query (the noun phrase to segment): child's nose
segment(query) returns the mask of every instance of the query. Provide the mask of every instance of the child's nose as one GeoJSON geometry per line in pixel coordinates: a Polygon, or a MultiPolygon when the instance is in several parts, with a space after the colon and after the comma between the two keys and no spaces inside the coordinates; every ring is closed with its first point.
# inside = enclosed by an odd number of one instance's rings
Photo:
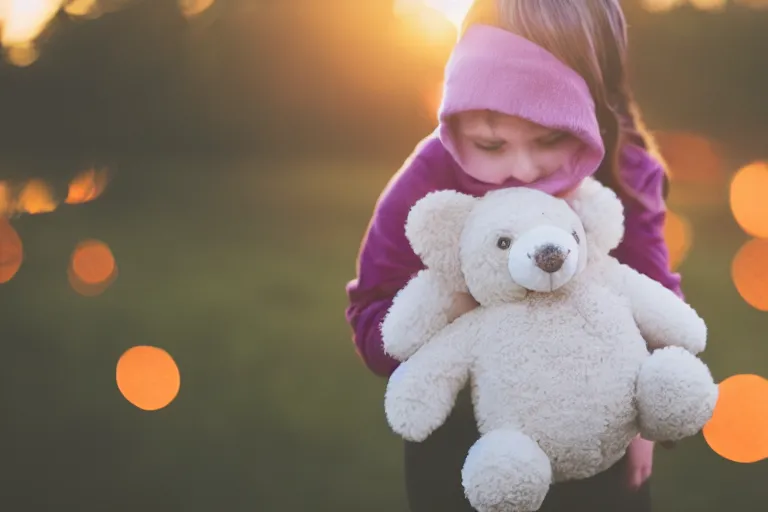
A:
{"type": "Polygon", "coordinates": [[[541,171],[529,152],[525,151],[519,151],[510,157],[509,167],[510,169],[510,175],[517,180],[526,183],[531,183],[537,180],[541,176],[541,171]]]}

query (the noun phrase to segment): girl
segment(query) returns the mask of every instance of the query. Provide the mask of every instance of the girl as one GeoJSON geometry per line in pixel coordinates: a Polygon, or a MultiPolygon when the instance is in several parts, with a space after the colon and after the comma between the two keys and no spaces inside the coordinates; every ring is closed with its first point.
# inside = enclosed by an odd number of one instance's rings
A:
{"type": "MultiPolygon", "coordinates": [[[[681,295],[679,277],[668,270],[668,253],[663,237],[665,172],[660,161],[651,156],[651,142],[641,129],[626,78],[626,25],[618,0],[475,0],[446,69],[444,96],[437,131],[423,141],[381,194],[361,247],[357,278],[347,286],[350,304],[346,312],[359,354],[373,373],[388,377],[398,363],[384,354],[379,326],[395,294],[423,267],[404,236],[404,225],[411,206],[431,190],[450,189],[479,196],[499,187],[528,186],[556,195],[566,194],[590,174],[616,191],[625,204],[626,235],[614,256],[681,295]]],[[[405,470],[407,495],[411,512],[471,512],[461,484],[461,469],[468,450],[478,437],[468,390],[462,391],[450,419],[423,443],[405,443],[405,470]]],[[[637,437],[619,464],[590,479],[554,484],[540,511],[651,511],[648,481],[654,444],[637,437]]],[[[451,319],[477,306],[470,296],[457,296],[452,299],[451,319]]]]}

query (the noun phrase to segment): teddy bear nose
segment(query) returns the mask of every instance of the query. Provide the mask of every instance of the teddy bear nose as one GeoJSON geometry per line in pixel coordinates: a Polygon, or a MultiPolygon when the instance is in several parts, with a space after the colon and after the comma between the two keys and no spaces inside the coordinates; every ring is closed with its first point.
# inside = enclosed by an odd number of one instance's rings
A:
{"type": "Polygon", "coordinates": [[[554,273],[561,269],[568,255],[568,253],[560,246],[553,244],[546,244],[537,249],[534,254],[533,259],[537,267],[548,273],[554,273]]]}

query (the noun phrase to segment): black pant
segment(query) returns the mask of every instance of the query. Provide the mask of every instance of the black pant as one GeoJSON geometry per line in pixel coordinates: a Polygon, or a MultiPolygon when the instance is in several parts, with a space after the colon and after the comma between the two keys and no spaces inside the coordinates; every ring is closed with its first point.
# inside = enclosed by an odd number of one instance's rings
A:
{"type": "MultiPolygon", "coordinates": [[[[465,389],[460,394],[453,412],[444,425],[422,443],[405,443],[405,466],[406,492],[411,512],[475,512],[464,495],[461,479],[461,470],[469,450],[479,437],[472,408],[469,390],[465,389]]],[[[611,468],[588,479],[558,483],[551,487],[539,512],[651,512],[650,488],[647,482],[637,493],[627,490],[624,482],[625,458],[611,468]]]]}

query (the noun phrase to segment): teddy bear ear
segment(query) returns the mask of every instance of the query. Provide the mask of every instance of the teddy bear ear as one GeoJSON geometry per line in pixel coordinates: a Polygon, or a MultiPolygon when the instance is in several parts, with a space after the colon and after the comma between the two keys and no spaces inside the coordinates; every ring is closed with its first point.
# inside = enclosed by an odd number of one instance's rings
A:
{"type": "Polygon", "coordinates": [[[450,190],[442,190],[427,194],[412,207],[407,218],[405,234],[414,251],[426,266],[449,277],[463,280],[459,255],[459,244],[464,225],[477,200],[471,196],[450,190]]]}
{"type": "Polygon", "coordinates": [[[567,196],[566,200],[581,219],[586,235],[589,247],[595,248],[598,252],[607,254],[619,245],[624,235],[624,206],[614,191],[603,185],[595,179],[590,177],[584,180],[577,189],[567,196]]]}

